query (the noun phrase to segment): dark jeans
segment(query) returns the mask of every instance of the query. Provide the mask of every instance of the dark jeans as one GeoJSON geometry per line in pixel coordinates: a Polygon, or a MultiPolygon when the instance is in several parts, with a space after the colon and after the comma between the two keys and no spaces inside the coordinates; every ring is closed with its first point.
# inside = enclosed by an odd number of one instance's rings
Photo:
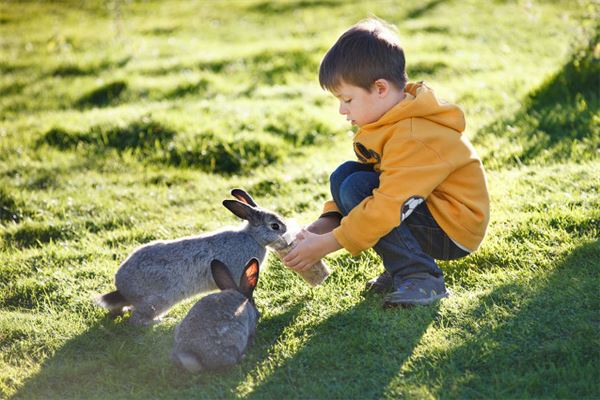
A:
{"type": "MultiPolygon", "coordinates": [[[[442,276],[442,271],[433,259],[449,260],[459,258],[470,254],[456,246],[434,219],[424,201],[413,210],[413,212],[403,221],[398,221],[398,226],[378,241],[373,248],[382,259],[385,269],[393,276],[397,275],[404,276],[412,274],[425,272],[438,277],[442,276]]],[[[371,165],[356,162],[348,161],[338,167],[332,174],[330,178],[330,185],[333,198],[341,212],[346,215],[365,198],[372,195],[373,190],[379,186],[379,173],[375,172],[371,165]]]]}

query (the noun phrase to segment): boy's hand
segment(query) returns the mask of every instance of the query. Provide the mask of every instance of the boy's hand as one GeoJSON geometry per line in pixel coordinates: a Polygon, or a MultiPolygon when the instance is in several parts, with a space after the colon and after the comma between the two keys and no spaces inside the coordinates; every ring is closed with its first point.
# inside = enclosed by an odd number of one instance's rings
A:
{"type": "Polygon", "coordinates": [[[328,254],[342,248],[337,241],[331,232],[321,235],[315,234],[304,229],[297,234],[296,238],[298,242],[294,248],[284,257],[283,262],[289,268],[298,271],[302,271],[311,266],[328,254]]]}

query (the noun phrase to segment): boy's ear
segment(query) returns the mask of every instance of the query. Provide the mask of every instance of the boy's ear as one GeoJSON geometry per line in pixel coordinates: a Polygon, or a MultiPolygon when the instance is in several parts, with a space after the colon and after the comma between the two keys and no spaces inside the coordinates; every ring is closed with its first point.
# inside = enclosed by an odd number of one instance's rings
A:
{"type": "Polygon", "coordinates": [[[373,83],[374,89],[380,97],[382,97],[386,96],[389,91],[390,87],[390,82],[385,79],[378,79],[373,83]]]}

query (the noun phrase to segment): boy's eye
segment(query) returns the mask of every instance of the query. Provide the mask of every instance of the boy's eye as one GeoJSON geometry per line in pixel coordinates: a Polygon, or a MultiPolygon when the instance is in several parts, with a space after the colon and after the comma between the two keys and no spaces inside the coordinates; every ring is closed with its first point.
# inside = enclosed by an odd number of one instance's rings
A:
{"type": "Polygon", "coordinates": [[[350,103],[352,99],[347,99],[349,100],[344,100],[344,103],[349,104],[350,103]]]}

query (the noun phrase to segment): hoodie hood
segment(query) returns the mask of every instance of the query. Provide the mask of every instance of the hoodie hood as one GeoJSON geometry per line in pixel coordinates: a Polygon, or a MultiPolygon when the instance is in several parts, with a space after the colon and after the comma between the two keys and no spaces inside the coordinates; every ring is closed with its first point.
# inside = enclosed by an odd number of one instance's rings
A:
{"type": "Polygon", "coordinates": [[[405,88],[406,97],[401,101],[389,110],[378,120],[372,123],[364,125],[361,129],[363,131],[370,131],[386,125],[394,124],[402,120],[413,118],[423,118],[454,130],[458,132],[463,132],[465,128],[465,119],[463,111],[456,105],[450,104],[441,99],[437,98],[435,92],[423,82],[407,84],[405,88]]]}

